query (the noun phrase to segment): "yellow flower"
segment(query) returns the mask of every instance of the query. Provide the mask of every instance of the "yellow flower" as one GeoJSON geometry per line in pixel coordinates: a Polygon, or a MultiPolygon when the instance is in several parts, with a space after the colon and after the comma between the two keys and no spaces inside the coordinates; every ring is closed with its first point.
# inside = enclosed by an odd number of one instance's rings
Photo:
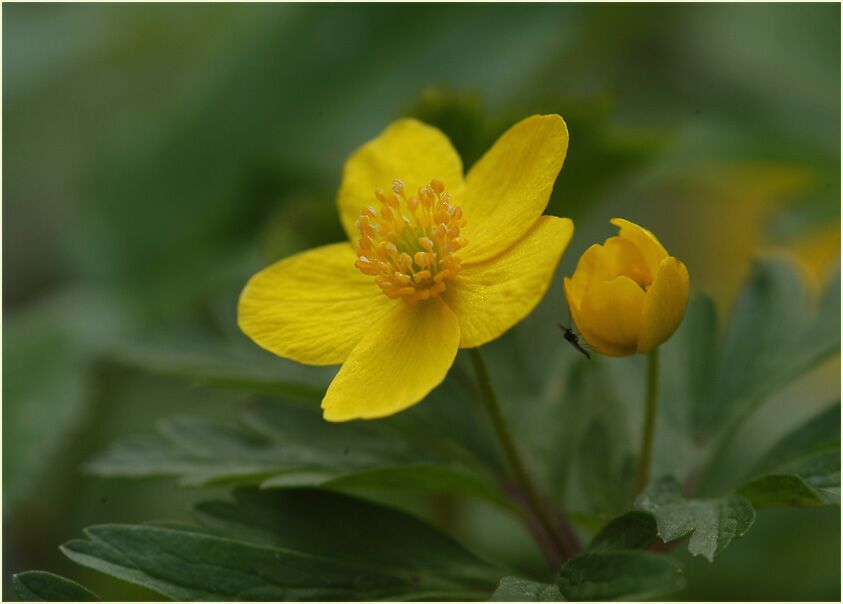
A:
{"type": "Polygon", "coordinates": [[[498,337],[526,316],[542,298],[574,229],[570,219],[542,215],[567,151],[568,135],[565,123],[559,115],[531,116],[510,128],[463,178],[462,161],[443,132],[413,119],[399,120],[351,155],[345,166],[338,198],[340,218],[350,241],[316,248],[279,261],[253,276],[240,296],[238,326],[260,346],[280,356],[311,365],[343,364],[321,401],[326,421],[386,417],[417,403],[445,378],[459,348],[475,348],[498,337]]]}
{"type": "Polygon", "coordinates": [[[668,254],[656,237],[648,230],[626,220],[615,218],[610,222],[621,229],[619,235],[606,240],[603,245],[593,244],[581,257],[572,278],[565,278],[564,287],[573,321],[587,343],[597,351],[610,356],[622,356],[651,351],[669,338],[681,323],[686,308],[689,286],[689,277],[685,264],[668,254]]]}

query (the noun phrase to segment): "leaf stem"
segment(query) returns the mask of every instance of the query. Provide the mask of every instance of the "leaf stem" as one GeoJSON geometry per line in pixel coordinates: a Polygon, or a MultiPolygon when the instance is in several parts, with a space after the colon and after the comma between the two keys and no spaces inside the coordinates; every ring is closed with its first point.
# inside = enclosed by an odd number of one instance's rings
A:
{"type": "Polygon", "coordinates": [[[656,418],[658,390],[659,356],[658,347],[647,353],[647,379],[645,400],[644,421],[637,474],[634,484],[633,498],[637,497],[644,489],[650,481],[650,470],[656,418]]]}
{"type": "Polygon", "coordinates": [[[491,378],[482,355],[478,347],[469,350],[474,369],[477,375],[482,401],[501,445],[520,491],[523,495],[523,503],[528,509],[529,514],[525,519],[531,530],[537,530],[541,534],[534,535],[552,566],[556,568],[581,549],[575,533],[560,510],[551,513],[546,499],[542,497],[530,476],[508,428],[492,385],[491,378]]]}

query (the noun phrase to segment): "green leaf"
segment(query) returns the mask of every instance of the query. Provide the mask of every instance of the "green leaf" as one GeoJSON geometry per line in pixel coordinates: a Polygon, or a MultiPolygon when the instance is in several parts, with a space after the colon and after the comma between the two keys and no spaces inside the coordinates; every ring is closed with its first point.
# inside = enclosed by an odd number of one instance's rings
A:
{"type": "Polygon", "coordinates": [[[840,446],[840,428],[841,414],[839,401],[837,403],[803,424],[781,440],[767,453],[759,464],[759,471],[775,469],[791,463],[800,458],[810,454],[840,446]]]}
{"type": "Polygon", "coordinates": [[[768,452],[756,468],[756,477],[741,489],[741,494],[749,499],[754,505],[763,507],[784,506],[806,506],[839,505],[840,498],[840,407],[838,403],[804,424],[785,437],[768,452]]]}
{"type": "Polygon", "coordinates": [[[17,504],[33,492],[37,482],[54,463],[54,457],[71,431],[78,428],[85,421],[90,363],[107,341],[122,330],[124,319],[110,300],[82,291],[65,291],[44,299],[34,306],[22,312],[12,313],[4,320],[3,354],[5,361],[3,391],[3,476],[4,502],[17,504]]]}
{"type": "Polygon", "coordinates": [[[688,549],[692,555],[702,555],[710,561],[736,538],[742,536],[754,522],[755,512],[750,502],[745,498],[739,495],[710,499],[686,499],[677,481],[671,477],[664,477],[651,484],[635,502],[635,508],[652,513],[658,525],[658,535],[666,543],[690,535],[688,549]]]}
{"type": "Polygon", "coordinates": [[[839,489],[836,493],[823,491],[813,487],[798,476],[787,474],[768,474],[752,481],[740,489],[740,494],[745,497],[756,507],[781,507],[785,506],[798,507],[812,507],[828,505],[839,505],[840,501],[839,489]]]}
{"type": "Polygon", "coordinates": [[[98,597],[89,590],[75,582],[55,574],[44,571],[28,571],[14,575],[12,579],[15,592],[21,601],[100,601],[98,597]]]}
{"type": "Polygon", "coordinates": [[[649,513],[633,511],[616,518],[606,525],[593,539],[589,545],[588,550],[593,551],[626,550],[647,549],[655,540],[657,535],[657,525],[654,516],[649,513]]]}
{"type": "Polygon", "coordinates": [[[769,259],[755,262],[751,275],[737,300],[726,330],[714,393],[708,402],[705,424],[709,431],[728,423],[739,421],[750,413],[769,395],[840,350],[840,278],[830,284],[819,305],[813,304],[807,292],[804,280],[791,263],[781,260],[769,259]]]}
{"type": "Polygon", "coordinates": [[[429,493],[447,493],[484,500],[505,507],[513,506],[501,493],[496,480],[464,450],[439,449],[434,439],[426,445],[418,434],[415,441],[391,422],[332,424],[324,421],[318,408],[265,400],[252,405],[243,412],[239,424],[195,417],[174,417],[160,423],[158,436],[131,439],[117,444],[89,464],[88,469],[96,475],[112,477],[140,477],[173,476],[186,486],[240,483],[261,484],[264,488],[306,486],[319,486],[338,490],[389,489],[429,493]],[[465,466],[456,462],[461,457],[466,460],[465,466]]]}
{"type": "Polygon", "coordinates": [[[675,426],[688,436],[697,436],[701,431],[701,427],[715,379],[718,349],[718,322],[714,302],[709,296],[695,295],[690,300],[682,323],[674,336],[663,345],[660,356],[662,368],[659,387],[660,407],[671,425],[675,426]]]}
{"type": "Polygon", "coordinates": [[[276,447],[269,440],[239,426],[195,417],[174,417],[160,423],[161,438],[149,437],[131,439],[113,446],[109,452],[93,460],[88,467],[89,471],[101,476],[141,477],[178,476],[183,485],[200,486],[249,479],[261,479],[283,470],[312,466],[314,462],[303,452],[297,449],[276,447]]]}
{"type": "Polygon", "coordinates": [[[85,530],[88,540],[74,540],[64,545],[61,550],[76,562],[175,599],[371,600],[444,599],[484,599],[493,590],[500,573],[445,535],[403,512],[335,493],[308,490],[268,492],[251,489],[238,491],[235,503],[209,502],[196,506],[199,516],[215,534],[176,525],[162,526],[101,525],[85,530]]]}
{"type": "Polygon", "coordinates": [[[483,584],[499,576],[489,564],[479,559],[449,537],[420,520],[401,511],[344,494],[312,489],[297,489],[266,491],[250,488],[242,488],[234,491],[234,502],[210,501],[198,503],[194,509],[203,524],[225,535],[238,539],[350,562],[365,562],[374,568],[410,576],[431,577],[456,583],[483,584]]]}
{"type": "Polygon", "coordinates": [[[103,525],[86,529],[88,541],[74,540],[61,547],[62,551],[75,562],[113,576],[151,589],[167,597],[180,600],[213,599],[357,599],[363,594],[376,598],[399,591],[399,582],[384,574],[367,572],[350,565],[340,564],[328,560],[191,532],[155,527],[119,525],[103,525]]]}
{"type": "Polygon", "coordinates": [[[261,483],[261,488],[308,486],[350,491],[372,488],[416,492],[445,493],[494,502],[503,507],[514,508],[514,504],[487,478],[463,470],[442,465],[426,464],[408,464],[394,467],[387,466],[340,474],[328,472],[298,473],[287,473],[268,478],[261,483]]]}
{"type": "Polygon", "coordinates": [[[558,586],[533,581],[516,577],[503,577],[496,590],[489,600],[496,602],[542,602],[565,601],[558,586]]]}
{"type": "Polygon", "coordinates": [[[323,368],[308,368],[273,356],[253,347],[243,348],[221,343],[215,340],[170,340],[163,341],[148,341],[138,340],[123,342],[110,350],[110,358],[118,362],[150,372],[189,379],[200,384],[221,388],[279,396],[306,401],[319,401],[330,379],[330,373],[323,368]]]}
{"type": "MultiPolygon", "coordinates": [[[[568,489],[576,489],[582,502],[574,504],[592,512],[611,517],[623,512],[631,489],[632,463],[627,413],[616,390],[612,386],[610,368],[599,363],[591,363],[583,359],[573,367],[566,379],[557,388],[568,388],[562,396],[562,407],[554,412],[558,414],[550,422],[546,416],[534,429],[540,437],[554,436],[554,440],[543,453],[555,466],[549,482],[569,485],[568,489]],[[556,432],[555,425],[561,425],[560,432],[556,432]],[[564,443],[561,449],[558,443],[564,443]]],[[[563,352],[571,353],[566,347],[563,352]]]]}
{"type": "Polygon", "coordinates": [[[670,557],[646,552],[632,551],[606,551],[604,552],[588,552],[572,557],[561,569],[559,579],[560,590],[563,596],[572,601],[605,600],[640,600],[660,597],[682,589],[685,583],[681,567],[670,557]]]}

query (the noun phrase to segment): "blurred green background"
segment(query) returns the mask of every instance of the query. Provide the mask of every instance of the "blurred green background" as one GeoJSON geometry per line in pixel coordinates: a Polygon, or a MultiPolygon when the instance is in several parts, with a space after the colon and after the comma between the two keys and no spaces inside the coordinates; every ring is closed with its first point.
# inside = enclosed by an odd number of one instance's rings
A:
{"type": "MultiPolygon", "coordinates": [[[[617,214],[648,225],[689,268],[694,290],[710,293],[725,313],[755,254],[790,254],[818,289],[838,267],[840,248],[840,5],[833,4],[594,5],[4,5],[3,9],[3,580],[7,600],[10,573],[39,567],[78,579],[108,599],[135,599],[150,595],[75,566],[56,547],[91,524],[185,517],[184,505],[201,494],[164,481],[109,481],[84,475],[82,465],[118,437],[149,432],[160,418],[182,412],[233,418],[244,395],[171,376],[167,355],[136,363],[138,346],[173,352],[253,347],[235,327],[236,297],[250,274],[286,254],[343,238],[333,202],[342,165],[349,153],[399,115],[414,115],[445,130],[469,165],[512,123],[533,112],[560,112],[570,127],[570,149],[547,213],[573,217],[577,231],[559,272],[568,275],[586,246],[611,234],[608,219],[617,214]]],[[[840,599],[840,509],[760,512],[756,526],[715,565],[686,560],[690,587],[678,597],[693,599],[840,599]]],[[[474,514],[464,537],[474,548],[506,549],[515,531],[500,530],[497,544],[483,530],[499,518],[474,514]]],[[[811,375],[812,391],[839,393],[839,358],[811,375]]],[[[277,363],[306,380],[312,371],[277,363]]],[[[767,414],[801,415],[781,404],[767,414]]]]}

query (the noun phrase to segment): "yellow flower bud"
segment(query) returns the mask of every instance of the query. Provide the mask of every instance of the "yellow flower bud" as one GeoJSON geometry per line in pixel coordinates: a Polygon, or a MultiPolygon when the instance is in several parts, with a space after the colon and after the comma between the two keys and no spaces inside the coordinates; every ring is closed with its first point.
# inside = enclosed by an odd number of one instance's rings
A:
{"type": "Polygon", "coordinates": [[[689,287],[688,271],[682,262],[668,254],[656,237],[648,230],[624,219],[615,218],[610,222],[620,229],[619,235],[607,239],[603,245],[594,244],[581,256],[572,278],[565,278],[564,287],[573,321],[585,341],[596,351],[611,356],[623,356],[649,352],[670,338],[681,322],[686,309],[689,287]]]}

